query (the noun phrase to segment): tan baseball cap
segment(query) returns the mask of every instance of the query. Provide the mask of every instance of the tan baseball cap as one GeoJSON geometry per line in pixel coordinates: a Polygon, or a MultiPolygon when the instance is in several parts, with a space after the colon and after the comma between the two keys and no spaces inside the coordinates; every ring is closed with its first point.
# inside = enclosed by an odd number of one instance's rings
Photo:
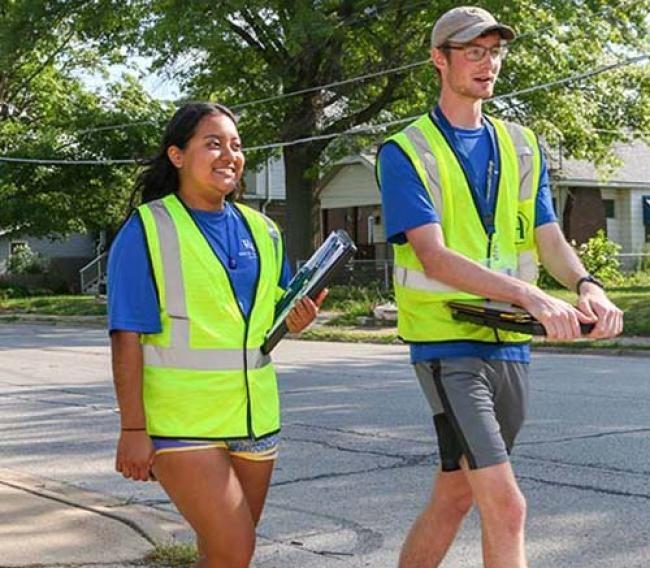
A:
{"type": "Polygon", "coordinates": [[[501,34],[502,38],[509,41],[516,37],[513,28],[499,23],[487,10],[474,6],[462,6],[450,10],[445,13],[436,21],[431,34],[431,48],[437,48],[449,42],[464,44],[483,34],[495,31],[501,34]]]}

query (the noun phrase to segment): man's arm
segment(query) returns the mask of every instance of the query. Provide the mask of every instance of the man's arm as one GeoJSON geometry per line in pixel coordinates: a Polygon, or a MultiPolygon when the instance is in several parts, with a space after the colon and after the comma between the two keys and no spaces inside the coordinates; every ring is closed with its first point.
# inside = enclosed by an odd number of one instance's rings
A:
{"type": "Polygon", "coordinates": [[[543,324],[549,338],[555,340],[573,339],[581,336],[579,322],[589,323],[593,320],[566,302],[552,297],[536,287],[513,277],[495,272],[447,248],[440,224],[430,223],[405,232],[407,237],[424,268],[426,275],[455,288],[483,297],[515,304],[524,308],[543,324]]]}
{"type": "MultiPolygon", "coordinates": [[[[557,223],[548,223],[539,227],[534,231],[541,262],[551,275],[568,289],[575,292],[578,280],[588,274],[572,247],[568,244],[557,223]]],[[[580,286],[577,308],[597,324],[588,337],[596,338],[613,337],[620,334],[623,329],[623,312],[614,305],[600,287],[592,283],[586,282],[580,286]]]]}
{"type": "Polygon", "coordinates": [[[151,478],[150,471],[154,458],[154,453],[152,443],[145,429],[146,425],[142,393],[143,362],[142,351],[138,333],[125,331],[114,331],[111,335],[112,360],[114,384],[120,412],[121,431],[116,454],[116,470],[122,473],[124,477],[139,480],[146,481],[151,478]]]}

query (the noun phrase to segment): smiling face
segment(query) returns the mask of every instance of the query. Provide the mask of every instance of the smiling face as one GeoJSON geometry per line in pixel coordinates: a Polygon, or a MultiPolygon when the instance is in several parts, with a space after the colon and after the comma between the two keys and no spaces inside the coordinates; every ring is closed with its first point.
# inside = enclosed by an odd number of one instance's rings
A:
{"type": "Polygon", "coordinates": [[[178,170],[179,176],[179,193],[184,202],[191,208],[206,210],[217,210],[223,208],[225,197],[235,190],[242,174],[245,161],[237,128],[231,117],[217,113],[204,116],[198,124],[196,130],[183,149],[176,146],[170,146],[167,152],[169,159],[178,170]]]}
{"type": "MultiPolygon", "coordinates": [[[[462,49],[433,49],[431,54],[434,65],[439,69],[442,82],[442,88],[455,96],[475,101],[490,98],[493,93],[495,83],[501,67],[501,58],[492,58],[488,52],[480,61],[471,61],[467,59],[466,54],[462,49]]],[[[488,49],[493,49],[499,46],[502,40],[498,31],[474,39],[466,45],[484,47],[488,49]]],[[[452,44],[453,48],[462,46],[452,44]]]]}

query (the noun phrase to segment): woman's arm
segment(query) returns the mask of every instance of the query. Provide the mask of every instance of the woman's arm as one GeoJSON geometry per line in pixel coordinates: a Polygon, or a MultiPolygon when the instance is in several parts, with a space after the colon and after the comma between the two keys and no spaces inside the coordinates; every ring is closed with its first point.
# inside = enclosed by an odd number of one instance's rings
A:
{"type": "Polygon", "coordinates": [[[154,458],[154,452],[151,440],[147,434],[142,393],[143,362],[142,351],[138,332],[114,331],[111,335],[112,363],[115,390],[120,412],[121,430],[117,450],[115,468],[126,478],[145,481],[153,478],[150,471],[154,458]]]}

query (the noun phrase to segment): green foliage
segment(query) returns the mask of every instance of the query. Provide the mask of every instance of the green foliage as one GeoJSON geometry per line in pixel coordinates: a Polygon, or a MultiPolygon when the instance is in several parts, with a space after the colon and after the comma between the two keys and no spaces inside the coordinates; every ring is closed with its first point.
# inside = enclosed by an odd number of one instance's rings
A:
{"type": "Polygon", "coordinates": [[[189,568],[194,565],[198,558],[198,554],[195,546],[191,544],[177,543],[171,544],[159,544],[146,558],[147,565],[182,568],[189,568]]]}
{"type": "MultiPolygon", "coordinates": [[[[36,0],[28,2],[4,3],[0,25],[0,101],[9,109],[8,116],[0,117],[0,155],[17,158],[69,160],[97,160],[142,157],[152,154],[159,138],[162,124],[167,116],[167,107],[150,99],[136,79],[127,75],[112,83],[108,80],[106,64],[124,61],[125,52],[116,40],[117,36],[130,37],[142,21],[136,3],[113,0],[36,0]],[[96,92],[89,89],[83,77],[97,73],[106,75],[107,80],[96,92]],[[135,121],[152,121],[137,128],[98,130],[94,128],[135,121]]],[[[90,231],[117,226],[123,217],[136,168],[122,165],[47,165],[0,161],[0,227],[18,227],[32,235],[43,236],[65,235],[75,231],[90,231]]]]}
{"type": "Polygon", "coordinates": [[[24,298],[29,296],[29,292],[27,288],[23,286],[12,284],[0,281],[0,301],[16,298],[24,298]]]}
{"type": "Polygon", "coordinates": [[[99,316],[106,315],[106,304],[92,296],[52,295],[37,295],[39,291],[30,291],[28,296],[19,295],[11,297],[2,298],[3,289],[0,289],[0,311],[6,313],[23,313],[49,315],[72,316],[99,316]]]}
{"type": "Polygon", "coordinates": [[[368,316],[372,316],[374,307],[379,304],[383,304],[393,300],[393,294],[382,290],[377,286],[333,286],[323,305],[322,310],[340,312],[340,314],[330,319],[326,324],[331,326],[344,325],[357,325],[359,317],[368,316]]]}
{"type": "Polygon", "coordinates": [[[564,287],[554,279],[544,266],[540,264],[539,269],[539,274],[537,282],[537,286],[538,286],[544,290],[551,290],[560,289],[564,287]]]}
{"type": "MultiPolygon", "coordinates": [[[[436,17],[459,3],[443,0],[436,2],[405,2],[401,0],[361,3],[344,0],[286,2],[281,0],[251,0],[245,3],[197,0],[190,3],[177,0],[141,0],[139,4],[151,15],[141,37],[141,46],[155,57],[158,66],[174,74],[190,98],[209,98],[233,105],[343,81],[361,75],[421,63],[399,73],[393,73],[242,107],[241,129],[246,146],[331,134],[354,128],[410,117],[428,111],[435,100],[438,88],[434,71],[425,63],[429,56],[429,34],[436,17]]],[[[581,2],[515,0],[506,3],[489,0],[481,4],[520,33],[503,68],[495,95],[504,94],[586,73],[617,60],[646,51],[650,0],[600,0],[581,2]]],[[[555,145],[562,143],[565,153],[606,163],[612,161],[610,145],[631,130],[650,131],[650,84],[647,66],[635,65],[603,73],[586,79],[491,102],[486,109],[491,114],[525,123],[555,145]]],[[[314,231],[308,229],[311,202],[304,197],[336,159],[376,142],[404,125],[397,125],[369,134],[322,139],[284,148],[288,198],[287,242],[290,252],[300,252],[295,258],[304,258],[314,231]]],[[[267,156],[265,151],[248,152],[249,165],[257,164],[267,156]]]]}
{"type": "MultiPolygon", "coordinates": [[[[620,270],[620,263],[617,258],[621,246],[608,239],[604,231],[600,229],[595,236],[579,246],[572,240],[571,244],[588,272],[607,285],[621,285],[625,280],[620,270]]],[[[540,265],[540,272],[537,284],[543,289],[553,290],[563,288],[544,267],[540,265]]]]}
{"type": "Polygon", "coordinates": [[[620,271],[620,263],[617,259],[621,246],[608,239],[604,231],[600,229],[597,234],[586,242],[578,246],[576,251],[580,259],[588,272],[605,283],[610,284],[616,284],[622,282],[622,275],[620,271]]]}
{"type": "Polygon", "coordinates": [[[17,246],[7,260],[6,266],[8,273],[14,275],[37,274],[43,274],[46,270],[46,261],[40,254],[33,252],[27,243],[17,246]]]}

